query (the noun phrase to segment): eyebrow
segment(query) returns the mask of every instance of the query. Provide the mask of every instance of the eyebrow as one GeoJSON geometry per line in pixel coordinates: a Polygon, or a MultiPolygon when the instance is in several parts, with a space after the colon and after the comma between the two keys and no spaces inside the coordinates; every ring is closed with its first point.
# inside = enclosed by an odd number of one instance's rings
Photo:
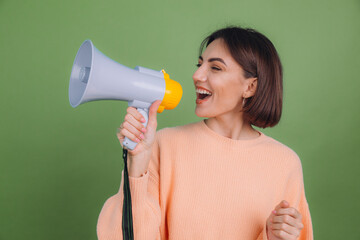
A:
{"type": "MultiPolygon", "coordinates": [[[[209,62],[218,61],[222,62],[225,66],[227,66],[223,59],[219,58],[211,58],[207,61],[209,62]]],[[[202,56],[199,56],[199,59],[203,61],[203,60],[202,56]]]]}

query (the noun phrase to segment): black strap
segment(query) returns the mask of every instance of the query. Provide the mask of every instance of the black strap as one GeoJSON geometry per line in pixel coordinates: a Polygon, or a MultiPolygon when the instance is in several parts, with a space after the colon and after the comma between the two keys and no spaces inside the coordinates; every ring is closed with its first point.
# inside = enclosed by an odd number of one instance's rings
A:
{"type": "Polygon", "coordinates": [[[131,195],[129,183],[129,179],[127,163],[127,153],[128,153],[127,149],[123,148],[124,171],[124,177],[123,194],[124,192],[123,211],[122,221],[123,239],[126,240],[132,240],[134,239],[133,234],[133,227],[132,212],[131,195]]]}

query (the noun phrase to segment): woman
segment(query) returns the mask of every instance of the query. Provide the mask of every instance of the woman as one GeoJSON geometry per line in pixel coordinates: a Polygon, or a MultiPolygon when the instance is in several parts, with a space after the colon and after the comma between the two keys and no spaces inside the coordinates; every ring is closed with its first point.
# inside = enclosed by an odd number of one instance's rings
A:
{"type": "MultiPolygon", "coordinates": [[[[134,233],[135,239],[308,239],[313,239],[311,219],[304,188],[301,163],[296,153],[286,146],[261,132],[254,129],[252,125],[263,128],[275,126],[280,119],[282,106],[282,67],[277,53],[273,45],[266,37],[252,29],[245,29],[237,27],[228,27],[217,31],[208,36],[201,44],[197,70],[193,76],[196,95],[196,115],[207,119],[199,122],[172,128],[166,128],[156,132],[157,122],[155,113],[161,101],[154,102],[151,107],[148,125],[146,129],[141,124],[145,119],[133,108],[129,107],[124,120],[117,135],[121,144],[125,137],[138,142],[137,148],[129,152],[128,168],[133,211],[134,233]]],[[[107,200],[99,216],[97,231],[99,239],[122,239],[123,171],[119,192],[107,200]]]]}

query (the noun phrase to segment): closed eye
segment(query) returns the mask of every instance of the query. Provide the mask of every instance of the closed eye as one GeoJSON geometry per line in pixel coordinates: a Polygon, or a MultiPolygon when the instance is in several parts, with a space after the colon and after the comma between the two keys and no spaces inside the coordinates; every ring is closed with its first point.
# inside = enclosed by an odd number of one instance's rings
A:
{"type": "Polygon", "coordinates": [[[215,67],[210,67],[213,69],[217,71],[220,71],[222,69],[215,67]]]}
{"type": "MultiPolygon", "coordinates": [[[[211,67],[213,70],[220,71],[221,69],[217,67],[211,67]]],[[[195,65],[198,67],[199,67],[202,65],[199,63],[195,65]]]]}

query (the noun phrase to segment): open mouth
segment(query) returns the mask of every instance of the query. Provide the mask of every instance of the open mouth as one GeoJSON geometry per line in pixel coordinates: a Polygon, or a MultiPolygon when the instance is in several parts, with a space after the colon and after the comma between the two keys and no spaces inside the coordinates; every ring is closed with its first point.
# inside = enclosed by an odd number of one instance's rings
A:
{"type": "Polygon", "coordinates": [[[212,96],[212,93],[210,91],[200,88],[198,88],[196,89],[197,99],[202,100],[204,100],[212,96]]]}

